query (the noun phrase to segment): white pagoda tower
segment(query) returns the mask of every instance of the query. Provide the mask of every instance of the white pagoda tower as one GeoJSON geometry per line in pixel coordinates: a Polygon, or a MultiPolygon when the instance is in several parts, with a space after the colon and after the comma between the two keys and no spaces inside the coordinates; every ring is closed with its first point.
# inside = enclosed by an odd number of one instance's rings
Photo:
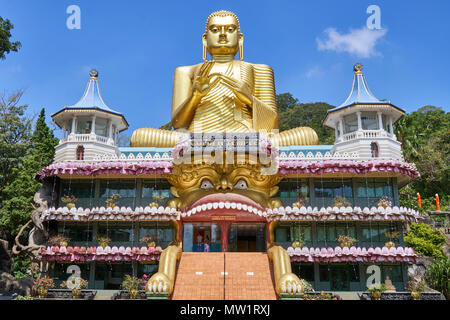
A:
{"type": "Polygon", "coordinates": [[[95,157],[109,155],[120,155],[118,147],[118,134],[128,128],[128,124],[125,118],[122,114],[111,109],[106,105],[101,96],[98,81],[98,72],[95,70],[90,70],[90,78],[85,91],[81,99],[74,106],[65,106],[64,108],[52,115],[52,119],[63,132],[59,144],[55,149],[55,162],[78,160],[93,160],[95,157]]]}
{"type": "Polygon", "coordinates": [[[323,121],[324,125],[335,129],[335,142],[331,151],[335,153],[346,153],[350,154],[357,153],[359,158],[366,159],[380,158],[381,159],[395,159],[402,160],[401,144],[397,139],[394,133],[393,124],[401,118],[406,112],[389,102],[377,99],[370,91],[362,71],[362,65],[358,63],[354,67],[354,71],[353,84],[349,96],[342,105],[328,111],[323,121]]]}

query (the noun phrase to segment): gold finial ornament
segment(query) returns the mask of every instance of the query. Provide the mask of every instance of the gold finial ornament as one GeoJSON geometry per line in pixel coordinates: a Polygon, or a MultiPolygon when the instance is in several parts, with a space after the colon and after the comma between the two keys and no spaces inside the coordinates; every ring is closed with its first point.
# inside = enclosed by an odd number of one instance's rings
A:
{"type": "MultiPolygon", "coordinates": [[[[267,131],[274,144],[281,146],[300,145],[318,145],[318,136],[313,129],[306,127],[300,127],[278,133],[278,114],[273,70],[269,65],[255,64],[243,61],[243,43],[244,39],[238,18],[235,14],[229,11],[222,10],[211,13],[206,21],[205,32],[202,37],[203,51],[202,57],[204,62],[195,65],[178,67],[175,71],[174,77],[171,120],[174,130],[182,129],[187,132],[202,133],[251,132],[267,131]],[[207,52],[212,56],[211,61],[207,61],[207,52]],[[239,51],[239,60],[234,59],[239,51]]],[[[134,132],[131,139],[131,147],[173,147],[181,134],[176,131],[162,130],[150,128],[141,128],[134,132]]]]}
{"type": "Polygon", "coordinates": [[[363,67],[361,63],[356,63],[353,68],[355,73],[362,73],[362,71],[363,67]]]}
{"type": "Polygon", "coordinates": [[[93,69],[90,71],[90,75],[91,79],[96,80],[98,77],[98,71],[95,69],[93,69]]]}

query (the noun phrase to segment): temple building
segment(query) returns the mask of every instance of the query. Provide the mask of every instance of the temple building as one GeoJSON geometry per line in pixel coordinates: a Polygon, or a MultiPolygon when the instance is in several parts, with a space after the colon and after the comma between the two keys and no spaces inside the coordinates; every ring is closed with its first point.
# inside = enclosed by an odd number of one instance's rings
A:
{"type": "Polygon", "coordinates": [[[336,129],[335,145],[296,146],[279,147],[278,163],[279,189],[276,196],[282,201],[282,206],[275,208],[252,206],[250,200],[232,201],[223,196],[211,202],[205,201],[181,210],[165,204],[174,197],[169,180],[173,169],[173,152],[172,148],[117,147],[117,133],[127,128],[128,124],[122,114],[107,107],[100,96],[97,72],[93,71],[86,90],[80,102],[71,107],[65,107],[51,117],[64,131],[56,151],[55,162],[39,173],[40,179],[47,182],[57,194],[56,200],[45,213],[43,218],[50,235],[62,234],[70,239],[66,245],[49,245],[42,253],[42,259],[49,262],[49,272],[54,278],[65,279],[68,264],[77,264],[82,269],[82,277],[89,280],[89,287],[97,289],[118,289],[126,273],[140,276],[157,272],[160,253],[176,240],[182,242],[182,252],[203,252],[207,255],[213,252],[265,252],[273,242],[281,246],[289,253],[293,273],[306,280],[317,290],[348,291],[362,291],[366,289],[367,267],[372,264],[380,266],[383,280],[388,276],[397,289],[401,290],[407,280],[407,264],[415,261],[416,256],[412,249],[404,247],[403,238],[405,223],[421,219],[416,211],[399,206],[398,189],[419,175],[415,168],[403,161],[400,147],[391,126],[403,115],[403,111],[389,103],[379,101],[371,95],[360,69],[356,69],[350,96],[343,105],[328,112],[323,124],[336,129]],[[357,242],[341,245],[338,240],[340,236],[349,236],[357,242]],[[106,245],[100,246],[99,235],[109,238],[106,245]]]}
{"type": "Polygon", "coordinates": [[[279,132],[274,76],[270,66],[243,61],[243,37],[236,14],[219,10],[208,17],[203,38],[203,63],[177,68],[175,72],[171,123],[176,130],[141,128],[134,131],[129,147],[118,147],[118,133],[129,128],[124,115],[109,108],[100,96],[98,71],[91,71],[87,88],[79,102],[52,115],[53,120],[63,131],[54,162],[39,172],[36,177],[45,184],[47,207],[42,209],[41,220],[49,236],[40,255],[44,272],[61,281],[67,279],[67,266],[76,264],[92,289],[118,290],[126,274],[142,277],[148,276],[146,291],[149,296],[176,299],[272,299],[301,295],[309,284],[317,291],[365,291],[373,279],[388,283],[390,290],[402,290],[408,280],[407,267],[418,259],[413,250],[404,246],[403,237],[408,223],[422,219],[417,211],[399,206],[399,189],[420,175],[415,167],[404,161],[400,143],[394,134],[393,125],[405,112],[389,102],[377,99],[370,91],[359,63],[355,65],[350,95],[340,106],[327,112],[322,125],[335,129],[334,145],[321,145],[313,128],[301,127],[279,132]],[[239,53],[240,60],[233,59],[239,53]]]}

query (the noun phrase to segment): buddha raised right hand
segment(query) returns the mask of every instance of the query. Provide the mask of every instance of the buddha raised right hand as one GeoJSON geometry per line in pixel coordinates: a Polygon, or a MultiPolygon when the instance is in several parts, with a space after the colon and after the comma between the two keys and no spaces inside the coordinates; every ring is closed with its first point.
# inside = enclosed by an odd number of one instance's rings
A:
{"type": "Polygon", "coordinates": [[[209,61],[204,63],[203,64],[199,72],[195,77],[193,82],[192,89],[192,98],[200,100],[202,98],[207,95],[210,90],[220,79],[216,74],[209,74],[209,73],[214,65],[214,61],[209,61]],[[217,78],[210,82],[215,76],[217,78]]]}

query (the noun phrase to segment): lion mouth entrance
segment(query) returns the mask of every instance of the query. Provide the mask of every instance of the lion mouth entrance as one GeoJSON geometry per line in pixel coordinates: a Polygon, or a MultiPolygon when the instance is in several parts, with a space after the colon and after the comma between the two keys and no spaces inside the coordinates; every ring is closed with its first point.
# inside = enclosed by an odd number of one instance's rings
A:
{"type": "Polygon", "coordinates": [[[202,197],[189,206],[184,209],[181,214],[183,216],[189,216],[200,213],[211,213],[220,212],[220,214],[235,214],[239,212],[246,213],[250,213],[263,217],[266,213],[266,209],[255,201],[245,196],[234,193],[215,193],[202,197]]]}

